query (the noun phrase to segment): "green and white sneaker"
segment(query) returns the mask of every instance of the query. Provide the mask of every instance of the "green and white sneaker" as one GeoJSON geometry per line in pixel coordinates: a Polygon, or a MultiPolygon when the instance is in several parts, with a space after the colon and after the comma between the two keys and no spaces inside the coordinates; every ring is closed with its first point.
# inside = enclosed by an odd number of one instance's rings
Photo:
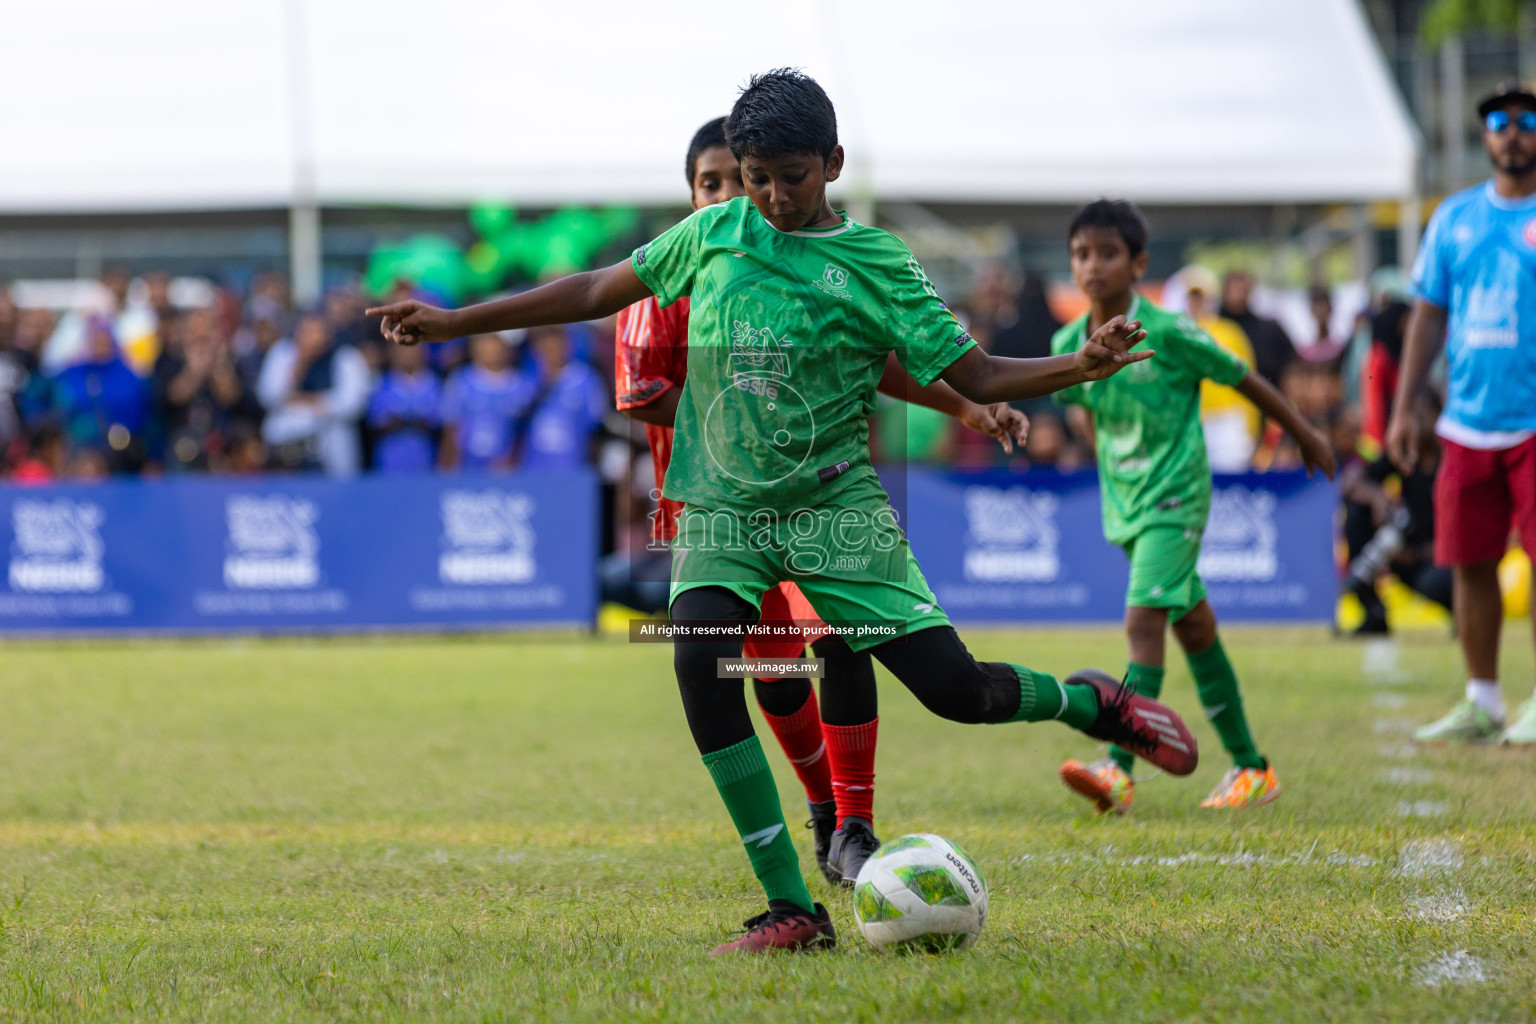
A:
{"type": "Polygon", "coordinates": [[[1451,742],[1477,743],[1492,740],[1502,729],[1503,723],[1473,701],[1468,699],[1457,704],[1447,715],[1435,722],[1416,730],[1413,735],[1415,741],[1424,743],[1451,742]]]}
{"type": "Polygon", "coordinates": [[[1499,735],[1498,742],[1502,744],[1515,745],[1536,745],[1536,696],[1520,704],[1509,726],[1499,735]]]}

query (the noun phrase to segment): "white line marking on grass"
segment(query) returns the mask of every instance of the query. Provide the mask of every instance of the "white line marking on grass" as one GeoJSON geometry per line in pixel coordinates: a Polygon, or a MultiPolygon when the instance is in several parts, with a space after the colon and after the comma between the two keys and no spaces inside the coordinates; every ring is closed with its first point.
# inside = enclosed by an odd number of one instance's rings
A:
{"type": "Polygon", "coordinates": [[[1428,769],[1408,768],[1390,768],[1382,771],[1382,778],[1389,783],[1402,786],[1410,786],[1427,785],[1433,781],[1434,773],[1428,769]]]}
{"type": "Polygon", "coordinates": [[[1372,701],[1374,706],[1385,709],[1397,709],[1406,705],[1406,697],[1398,693],[1384,692],[1375,694],[1372,701]]]}
{"type": "Polygon", "coordinates": [[[1373,723],[1373,731],[1379,735],[1391,732],[1400,732],[1411,733],[1419,724],[1413,720],[1398,718],[1378,719],[1373,723]]]}
{"type": "Polygon", "coordinates": [[[1484,961],[1463,949],[1446,954],[1422,966],[1415,971],[1414,980],[1421,985],[1433,988],[1451,984],[1473,984],[1488,981],[1489,972],[1484,961]]]}
{"type": "Polygon", "coordinates": [[[1420,747],[1412,743],[1400,743],[1398,744],[1382,744],[1379,748],[1379,755],[1387,758],[1408,759],[1418,756],[1420,747]]]}
{"type": "MultiPolygon", "coordinates": [[[[1413,840],[1401,848],[1396,874],[1400,877],[1438,880],[1433,890],[1408,897],[1404,910],[1410,918],[1433,923],[1453,923],[1465,917],[1471,909],[1467,896],[1460,886],[1450,884],[1450,878],[1464,869],[1465,859],[1460,842],[1444,838],[1413,840]]],[[[1415,970],[1415,980],[1426,987],[1438,987],[1445,984],[1463,984],[1486,981],[1487,975],[1483,962],[1463,949],[1447,953],[1415,970]]]]}
{"type": "Polygon", "coordinates": [[[1465,859],[1460,844],[1455,840],[1440,838],[1413,840],[1403,846],[1400,852],[1397,873],[1400,877],[1409,878],[1443,875],[1458,871],[1463,867],[1465,859]]]}
{"type": "Polygon", "coordinates": [[[1406,681],[1408,677],[1399,666],[1399,647],[1396,642],[1390,639],[1368,641],[1362,652],[1362,673],[1370,683],[1380,685],[1392,685],[1406,681]]]}
{"type": "Polygon", "coordinates": [[[1118,856],[1107,851],[1102,854],[1022,854],[1014,859],[1014,863],[1042,862],[1056,864],[1079,863],[1094,863],[1115,866],[1146,866],[1179,867],[1191,865],[1214,865],[1245,869],[1257,867],[1285,867],[1319,865],[1334,867],[1366,867],[1375,865],[1378,861],[1368,856],[1347,854],[1341,851],[1334,851],[1322,856],[1316,855],[1315,848],[1306,852],[1277,855],[1240,851],[1229,854],[1214,854],[1191,851],[1169,856],[1118,856]]]}
{"type": "Polygon", "coordinates": [[[1448,804],[1444,802],[1427,800],[1405,800],[1398,803],[1397,812],[1400,817],[1409,818],[1421,817],[1426,818],[1444,816],[1448,810],[1448,804]]]}
{"type": "Polygon", "coordinates": [[[1410,898],[1407,902],[1407,911],[1410,916],[1422,920],[1434,922],[1453,922],[1465,916],[1470,910],[1465,893],[1459,887],[1452,889],[1440,889],[1427,894],[1410,898]]]}

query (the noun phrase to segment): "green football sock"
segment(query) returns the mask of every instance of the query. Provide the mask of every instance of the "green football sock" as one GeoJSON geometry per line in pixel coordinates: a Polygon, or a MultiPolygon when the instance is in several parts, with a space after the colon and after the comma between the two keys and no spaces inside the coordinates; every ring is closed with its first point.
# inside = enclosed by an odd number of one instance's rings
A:
{"type": "Polygon", "coordinates": [[[777,789],[758,739],[752,736],[738,744],[703,755],[703,760],[730,814],[745,847],[755,873],[769,900],[787,900],[810,912],[816,908],[799,868],[797,854],[785,824],[777,789]]]}
{"type": "MultiPolygon", "coordinates": [[[[1131,662],[1127,666],[1126,683],[1139,694],[1155,699],[1159,697],[1163,686],[1165,671],[1164,667],[1147,665],[1131,662]]],[[[1125,772],[1130,773],[1135,759],[1133,753],[1112,744],[1109,749],[1109,756],[1125,772]]]]}
{"type": "Polygon", "coordinates": [[[1194,679],[1198,696],[1223,745],[1238,767],[1263,768],[1267,763],[1255,747],[1246,719],[1235,672],[1218,637],[1212,645],[1201,651],[1187,654],[1188,663],[1194,679]]]}
{"type": "Polygon", "coordinates": [[[1054,676],[1007,662],[1020,679],[1020,702],[1018,711],[1006,722],[1059,720],[1080,730],[1090,727],[1096,719],[1098,708],[1097,698],[1093,689],[1084,685],[1063,685],[1054,676]]]}

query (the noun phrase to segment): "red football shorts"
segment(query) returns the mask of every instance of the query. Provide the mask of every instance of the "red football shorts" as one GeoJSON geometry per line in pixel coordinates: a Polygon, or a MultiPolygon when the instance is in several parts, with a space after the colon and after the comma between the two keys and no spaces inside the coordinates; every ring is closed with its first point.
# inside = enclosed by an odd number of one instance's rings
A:
{"type": "Polygon", "coordinates": [[[1499,560],[1506,552],[1512,526],[1519,530],[1523,549],[1536,560],[1536,436],[1505,450],[1475,450],[1441,438],[1442,455],[1435,486],[1435,561],[1442,566],[1466,565],[1499,560]]]}
{"type": "Polygon", "coordinates": [[[787,659],[803,657],[805,646],[825,635],[825,626],[809,602],[795,584],[786,582],[766,592],[761,601],[761,620],[781,623],[792,621],[800,628],[799,635],[781,639],[750,639],[743,645],[743,658],[787,659]]]}

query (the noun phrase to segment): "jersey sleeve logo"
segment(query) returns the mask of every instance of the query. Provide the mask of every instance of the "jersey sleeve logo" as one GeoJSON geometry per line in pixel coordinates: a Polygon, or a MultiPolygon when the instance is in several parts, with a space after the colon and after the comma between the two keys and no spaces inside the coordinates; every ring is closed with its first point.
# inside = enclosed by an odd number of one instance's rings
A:
{"type": "Polygon", "coordinates": [[[826,293],[839,298],[848,299],[852,297],[847,287],[849,279],[848,271],[831,263],[827,263],[824,268],[822,278],[812,283],[815,287],[826,293]]]}
{"type": "Polygon", "coordinates": [[[635,253],[635,263],[638,265],[645,265],[646,259],[647,243],[640,246],[635,253]]]}
{"type": "Polygon", "coordinates": [[[920,264],[915,258],[909,256],[905,264],[917,279],[924,292],[931,297],[943,300],[920,264]]]}

